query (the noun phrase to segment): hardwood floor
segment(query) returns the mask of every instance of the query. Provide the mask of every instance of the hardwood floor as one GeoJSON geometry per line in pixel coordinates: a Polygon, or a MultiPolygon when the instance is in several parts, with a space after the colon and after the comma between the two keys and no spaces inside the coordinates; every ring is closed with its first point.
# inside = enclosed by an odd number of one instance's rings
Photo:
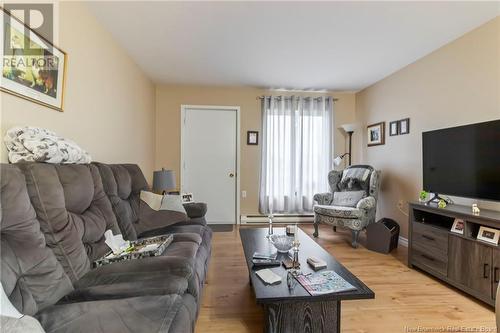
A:
{"type": "MultiPolygon", "coordinates": [[[[328,226],[321,226],[318,242],[374,291],[376,296],[375,300],[346,301],[342,303],[341,324],[342,332],[373,333],[410,332],[419,328],[428,329],[435,328],[425,332],[436,332],[449,326],[458,328],[447,332],[467,332],[458,327],[477,328],[477,332],[496,332],[494,309],[419,271],[410,269],[406,265],[407,248],[401,247],[388,256],[369,251],[361,245],[357,250],[350,247],[350,232],[339,230],[336,234],[328,226]]],[[[205,286],[201,309],[195,333],[226,332],[262,332],[262,310],[255,303],[248,280],[248,274],[237,228],[230,232],[214,232],[211,264],[209,268],[208,282],[205,286]]],[[[312,235],[313,229],[312,225],[300,226],[307,234],[312,235]]],[[[362,245],[365,239],[360,236],[362,245]]]]}

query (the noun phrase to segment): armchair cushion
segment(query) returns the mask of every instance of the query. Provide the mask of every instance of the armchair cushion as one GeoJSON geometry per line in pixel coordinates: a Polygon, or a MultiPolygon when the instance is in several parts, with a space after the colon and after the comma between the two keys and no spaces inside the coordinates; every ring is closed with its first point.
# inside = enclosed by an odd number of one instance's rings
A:
{"type": "Polygon", "coordinates": [[[364,197],[366,196],[366,195],[365,191],[348,191],[346,192],[335,192],[334,191],[332,205],[337,206],[356,207],[357,203],[364,197]]]}
{"type": "Polygon", "coordinates": [[[319,205],[315,205],[314,208],[314,213],[317,214],[328,216],[341,218],[345,218],[350,219],[348,218],[357,219],[362,218],[366,215],[366,211],[353,207],[335,206],[319,205]]]}

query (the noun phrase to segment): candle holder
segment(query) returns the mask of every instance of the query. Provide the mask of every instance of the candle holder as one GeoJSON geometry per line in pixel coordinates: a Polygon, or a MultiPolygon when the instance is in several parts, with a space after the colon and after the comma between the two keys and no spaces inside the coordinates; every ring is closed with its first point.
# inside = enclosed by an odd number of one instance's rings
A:
{"type": "Polygon", "coordinates": [[[295,239],[292,244],[293,244],[293,251],[292,266],[295,270],[296,269],[300,268],[299,256],[299,252],[300,242],[298,239],[295,239]]]}
{"type": "Polygon", "coordinates": [[[273,235],[273,217],[275,217],[271,214],[268,216],[269,220],[268,232],[266,237],[269,238],[273,235]]]}

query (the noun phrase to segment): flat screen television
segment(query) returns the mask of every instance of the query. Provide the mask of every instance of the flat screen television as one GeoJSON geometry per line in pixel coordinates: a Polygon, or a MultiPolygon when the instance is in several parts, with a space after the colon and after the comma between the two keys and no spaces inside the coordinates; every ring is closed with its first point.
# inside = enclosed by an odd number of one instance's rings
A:
{"type": "Polygon", "coordinates": [[[422,133],[423,145],[423,188],[429,192],[471,198],[500,201],[500,119],[481,123],[425,132],[422,133]]]}

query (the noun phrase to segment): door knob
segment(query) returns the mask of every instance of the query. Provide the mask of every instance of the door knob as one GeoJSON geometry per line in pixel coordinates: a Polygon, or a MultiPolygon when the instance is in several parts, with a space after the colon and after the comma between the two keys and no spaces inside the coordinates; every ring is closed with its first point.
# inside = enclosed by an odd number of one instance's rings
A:
{"type": "Polygon", "coordinates": [[[232,178],[234,177],[234,173],[229,173],[229,177],[232,178]]]}

